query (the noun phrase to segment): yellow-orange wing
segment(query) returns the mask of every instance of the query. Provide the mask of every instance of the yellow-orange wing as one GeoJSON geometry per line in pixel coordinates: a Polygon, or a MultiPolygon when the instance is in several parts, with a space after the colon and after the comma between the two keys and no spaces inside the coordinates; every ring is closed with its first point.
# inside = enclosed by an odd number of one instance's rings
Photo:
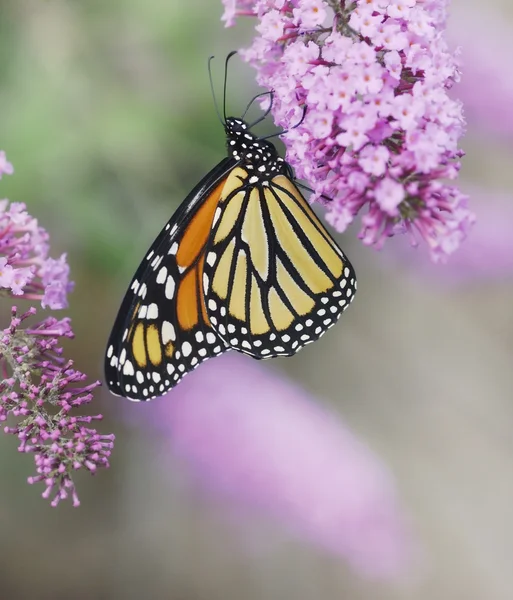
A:
{"type": "Polygon", "coordinates": [[[204,281],[208,317],[212,326],[228,346],[257,358],[269,358],[281,355],[292,355],[305,345],[316,340],[332,327],[353,299],[356,288],[356,281],[353,269],[347,258],[326,230],[294,183],[285,173],[278,174],[266,180],[249,174],[242,168],[236,168],[229,177],[225,186],[233,192],[219,203],[211,239],[206,254],[204,281]]]}
{"type": "Polygon", "coordinates": [[[105,360],[105,378],[110,391],[133,400],[147,400],[162,395],[177,384],[185,374],[196,368],[201,362],[226,350],[227,346],[211,326],[205,304],[202,278],[206,247],[211,231],[213,219],[234,161],[226,158],[191,192],[158,236],[140,265],[124,298],[108,342],[105,360]]]}

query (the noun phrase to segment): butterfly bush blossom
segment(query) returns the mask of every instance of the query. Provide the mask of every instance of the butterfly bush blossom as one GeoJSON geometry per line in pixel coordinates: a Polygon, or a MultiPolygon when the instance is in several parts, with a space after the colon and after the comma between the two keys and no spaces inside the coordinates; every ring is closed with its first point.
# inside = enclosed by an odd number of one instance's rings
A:
{"type": "MultiPolygon", "coordinates": [[[[36,474],[28,479],[29,483],[44,482],[43,498],[51,498],[52,507],[70,496],[74,506],[80,505],[73,479],[74,472],[84,468],[94,474],[99,467],[107,467],[114,439],[114,435],[101,435],[89,425],[94,421],[102,420],[102,415],[84,416],[72,414],[73,409],[90,403],[93,391],[100,383],[85,383],[86,375],[73,368],[73,361],[65,359],[60,344],[61,339],[74,337],[68,317],[59,320],[51,315],[35,323],[36,308],[32,306],[20,315],[16,307],[12,307],[10,325],[0,333],[0,368],[3,376],[0,385],[0,421],[16,421],[15,426],[6,425],[3,431],[18,436],[20,452],[34,453],[36,474]]],[[[72,286],[68,279],[69,271],[65,255],[56,260],[49,257],[48,234],[26,210],[23,204],[1,200],[0,205],[0,293],[4,296],[40,301],[42,306],[57,309],[67,307],[66,296],[72,286]]],[[[0,157],[0,175],[13,172],[2,151],[0,157]]]]}
{"type": "Polygon", "coordinates": [[[442,35],[445,25],[447,0],[254,0],[224,0],[225,8],[223,19],[229,27],[238,15],[252,15],[258,19],[257,36],[250,47],[241,52],[243,58],[256,67],[258,83],[274,92],[272,110],[276,121],[290,132],[285,137],[288,161],[295,167],[297,176],[310,182],[314,190],[314,199],[328,198],[326,219],[339,231],[344,231],[359,212],[364,210],[360,237],[365,244],[381,247],[388,236],[406,232],[414,245],[421,237],[427,242],[433,261],[442,261],[458,247],[475,219],[467,207],[467,198],[457,188],[441,181],[456,179],[462,154],[457,145],[464,128],[461,103],[449,98],[447,91],[459,77],[456,58],[449,51],[442,35]],[[305,111],[304,121],[296,127],[305,111]]]}

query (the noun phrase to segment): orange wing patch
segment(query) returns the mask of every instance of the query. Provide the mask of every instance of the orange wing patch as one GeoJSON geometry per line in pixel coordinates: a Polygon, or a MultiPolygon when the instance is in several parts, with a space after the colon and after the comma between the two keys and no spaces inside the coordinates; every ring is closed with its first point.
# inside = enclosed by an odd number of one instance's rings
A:
{"type": "Polygon", "coordinates": [[[180,283],[177,295],[177,304],[176,306],[178,321],[180,328],[187,331],[193,328],[198,322],[198,275],[196,267],[189,271],[180,283]]]}
{"type": "Polygon", "coordinates": [[[215,211],[225,184],[224,180],[216,186],[209,197],[193,217],[186,230],[180,242],[176,255],[177,265],[183,269],[190,267],[198,257],[207,240],[210,233],[215,211]]]}
{"type": "MultiPolygon", "coordinates": [[[[186,273],[178,285],[176,309],[178,322],[181,329],[188,331],[194,328],[201,320],[205,325],[210,326],[204,299],[203,286],[203,270],[205,258],[201,253],[204,249],[211,231],[214,216],[222,194],[226,193],[226,182],[222,181],[214,189],[206,201],[194,216],[186,229],[177,249],[176,256],[178,267],[186,273]]],[[[237,187],[232,181],[233,190],[237,187]]]]}

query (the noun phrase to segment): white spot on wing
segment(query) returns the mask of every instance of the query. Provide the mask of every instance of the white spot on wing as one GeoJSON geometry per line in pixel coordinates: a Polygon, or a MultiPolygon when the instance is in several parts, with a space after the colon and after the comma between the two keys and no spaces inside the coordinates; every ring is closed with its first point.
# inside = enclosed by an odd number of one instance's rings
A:
{"type": "Polygon", "coordinates": [[[123,374],[131,376],[135,374],[134,368],[132,363],[130,362],[132,361],[127,360],[124,364],[123,370],[123,374]]]}
{"type": "Polygon", "coordinates": [[[166,281],[167,273],[167,267],[163,266],[159,271],[157,276],[156,281],[158,284],[162,284],[166,281]]]}
{"type": "Polygon", "coordinates": [[[175,288],[175,282],[172,276],[168,276],[166,285],[165,290],[165,295],[167,299],[172,299],[174,294],[175,288]]]}
{"type": "Polygon", "coordinates": [[[147,315],[147,319],[154,319],[158,318],[158,312],[159,314],[157,303],[153,303],[148,306],[147,315]]]}
{"type": "Polygon", "coordinates": [[[174,341],[175,339],[175,330],[173,325],[168,321],[164,321],[162,324],[162,341],[164,345],[168,343],[170,341],[174,341]]]}

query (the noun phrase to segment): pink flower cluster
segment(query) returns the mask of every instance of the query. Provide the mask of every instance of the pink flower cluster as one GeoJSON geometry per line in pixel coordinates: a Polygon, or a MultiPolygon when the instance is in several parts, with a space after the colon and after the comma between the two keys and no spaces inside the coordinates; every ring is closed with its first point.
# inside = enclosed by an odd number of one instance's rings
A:
{"type": "Polygon", "coordinates": [[[365,244],[381,247],[387,236],[407,232],[415,244],[419,235],[427,242],[433,261],[443,260],[459,246],[475,218],[467,207],[467,198],[457,188],[440,180],[457,178],[461,153],[457,145],[464,128],[461,105],[448,97],[447,91],[459,76],[455,59],[448,50],[443,35],[447,0],[263,0],[237,2],[226,0],[224,20],[230,25],[238,14],[251,13],[260,20],[256,27],[258,34],[251,47],[240,54],[258,69],[258,83],[274,92],[272,109],[276,122],[290,130],[285,139],[288,159],[299,177],[313,185],[315,199],[327,196],[333,200],[327,203],[327,219],[338,231],[344,231],[360,211],[365,210],[360,236],[365,244]],[[303,123],[294,129],[305,107],[307,111],[303,123]]]}
{"type": "MultiPolygon", "coordinates": [[[[10,325],[0,333],[0,423],[12,418],[18,423],[14,426],[5,426],[4,432],[18,436],[19,451],[35,453],[36,475],[28,479],[29,483],[44,482],[46,487],[42,495],[46,498],[52,497],[51,505],[56,506],[61,500],[71,497],[74,506],[79,506],[79,501],[73,480],[73,472],[84,468],[94,474],[99,467],[109,467],[108,461],[113,445],[114,435],[101,435],[88,426],[94,421],[101,420],[102,416],[79,416],[71,414],[72,409],[90,403],[92,392],[101,383],[81,384],[87,376],[72,368],[73,362],[63,358],[59,339],[73,337],[69,319],[58,320],[50,316],[37,324],[26,325],[36,313],[34,306],[19,317],[14,306],[10,325]]],[[[0,204],[0,286],[6,295],[41,301],[42,307],[61,308],[67,305],[66,295],[72,285],[68,282],[69,268],[64,254],[59,260],[49,258],[48,235],[26,211],[23,204],[10,204],[4,199],[0,204]]],[[[0,152],[0,175],[12,172],[12,167],[6,160],[4,152],[0,152]]]]}
{"type": "Polygon", "coordinates": [[[69,280],[69,267],[64,253],[59,259],[53,259],[48,256],[49,249],[47,232],[39,226],[37,220],[27,214],[25,205],[21,203],[10,203],[6,200],[0,200],[0,289],[8,290],[14,295],[29,299],[40,300],[43,308],[61,309],[67,306],[67,293],[71,290],[73,285],[69,280]]]}
{"type": "Polygon", "coordinates": [[[18,436],[19,442],[19,451],[35,453],[36,475],[28,479],[29,483],[44,482],[46,488],[42,495],[45,499],[53,495],[52,506],[71,496],[74,507],[80,504],[72,477],[75,471],[84,468],[94,474],[99,467],[107,467],[114,439],[113,435],[101,435],[88,426],[91,422],[102,419],[102,415],[90,416],[78,416],[70,414],[73,408],[89,403],[93,397],[91,392],[100,385],[99,381],[86,385],[79,384],[87,378],[84,374],[72,368],[73,362],[63,358],[58,339],[73,337],[69,319],[58,320],[52,317],[25,329],[19,327],[23,322],[37,313],[34,307],[18,318],[16,308],[13,308],[10,326],[4,330],[0,340],[0,366],[3,375],[0,385],[0,421],[6,421],[10,415],[19,421],[15,427],[6,426],[4,432],[18,436]]]}

